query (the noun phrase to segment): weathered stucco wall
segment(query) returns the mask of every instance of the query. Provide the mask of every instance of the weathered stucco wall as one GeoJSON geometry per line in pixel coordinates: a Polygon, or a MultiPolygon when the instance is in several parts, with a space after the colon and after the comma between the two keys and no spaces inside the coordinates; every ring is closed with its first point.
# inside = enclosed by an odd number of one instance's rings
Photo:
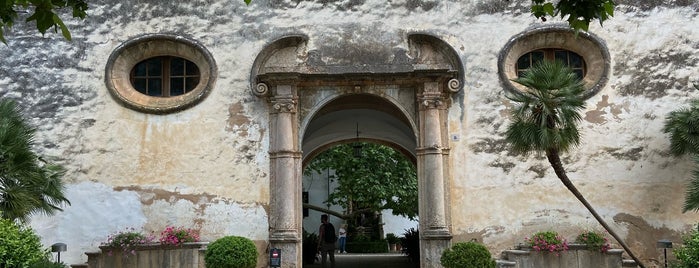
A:
{"type": "MultiPolygon", "coordinates": [[[[85,261],[84,251],[95,250],[108,234],[129,226],[158,232],[168,224],[199,228],[205,241],[229,234],[246,236],[263,245],[268,235],[269,170],[268,109],[266,102],[250,94],[250,69],[259,51],[268,43],[286,34],[308,35],[310,48],[333,47],[333,40],[366,40],[365,44],[393,46],[389,37],[414,32],[427,32],[449,43],[460,56],[465,70],[465,89],[456,95],[449,113],[450,134],[460,137],[451,143],[450,184],[452,231],[458,241],[477,237],[496,253],[516,244],[535,231],[552,228],[570,236],[582,229],[600,229],[586,211],[562,186],[542,156],[519,156],[510,154],[503,137],[512,104],[505,99],[497,68],[498,53],[512,36],[542,24],[527,13],[529,1],[382,1],[255,1],[248,7],[240,1],[92,1],[85,22],[67,21],[75,39],[68,43],[52,33],[42,38],[30,27],[20,23],[7,32],[8,46],[0,46],[0,97],[19,100],[38,129],[37,150],[69,168],[66,178],[71,205],[54,217],[37,216],[32,223],[47,245],[60,241],[69,244],[64,260],[71,264],[85,261]],[[174,33],[198,41],[212,53],[218,67],[215,87],[204,101],[185,111],[164,115],[142,114],[119,105],[106,90],[104,73],[108,57],[120,43],[146,33],[174,33]]],[[[601,214],[617,228],[646,260],[659,258],[654,243],[661,238],[677,239],[699,219],[695,213],[680,213],[685,185],[692,168],[689,159],[669,156],[667,137],[660,131],[666,114],[698,95],[688,88],[699,80],[699,3],[691,1],[620,1],[614,17],[602,27],[593,24],[590,31],[605,42],[611,55],[612,71],[606,86],[586,103],[583,145],[563,158],[570,176],[601,214]]],[[[350,48],[335,48],[351,54],[350,48]]]]}

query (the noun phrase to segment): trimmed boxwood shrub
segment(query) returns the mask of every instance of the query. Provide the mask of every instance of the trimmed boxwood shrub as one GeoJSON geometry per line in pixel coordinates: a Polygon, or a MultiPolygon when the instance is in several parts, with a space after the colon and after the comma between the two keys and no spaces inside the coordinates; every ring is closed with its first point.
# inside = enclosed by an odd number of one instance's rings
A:
{"type": "Polygon", "coordinates": [[[440,261],[443,267],[448,268],[495,268],[497,263],[493,259],[490,253],[485,246],[474,242],[461,242],[453,245],[450,249],[446,249],[442,254],[440,261]]]}
{"type": "Polygon", "coordinates": [[[257,263],[257,250],[255,244],[248,238],[236,236],[228,236],[220,238],[208,245],[205,255],[205,263],[207,268],[255,268],[257,263]]]}
{"type": "Polygon", "coordinates": [[[39,236],[35,234],[31,228],[25,227],[21,227],[10,220],[0,219],[0,267],[27,267],[32,264],[38,262],[43,261],[46,257],[47,252],[42,249],[42,245],[39,236]]]}

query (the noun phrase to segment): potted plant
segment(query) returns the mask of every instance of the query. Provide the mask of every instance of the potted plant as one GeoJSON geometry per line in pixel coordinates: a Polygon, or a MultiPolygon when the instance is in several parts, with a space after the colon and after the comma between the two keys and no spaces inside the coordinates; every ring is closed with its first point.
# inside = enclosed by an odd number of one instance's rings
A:
{"type": "Polygon", "coordinates": [[[159,240],[162,245],[169,245],[178,246],[184,243],[195,242],[199,242],[199,235],[198,231],[191,229],[180,227],[169,226],[164,229],[161,233],[161,235],[159,240]]]}
{"type": "Polygon", "coordinates": [[[607,238],[600,234],[596,232],[592,231],[587,231],[589,232],[584,232],[577,236],[575,241],[577,243],[586,245],[588,249],[592,250],[596,250],[603,253],[608,251],[611,247],[609,243],[607,238]]]}
{"type": "Polygon", "coordinates": [[[147,236],[133,228],[127,228],[126,230],[115,233],[108,236],[107,241],[102,243],[100,247],[103,251],[106,251],[109,256],[113,256],[114,252],[119,252],[123,255],[128,257],[128,255],[136,255],[136,250],[135,250],[138,245],[149,244],[154,241],[154,236],[147,236]]]}
{"type": "Polygon", "coordinates": [[[555,231],[544,231],[535,233],[531,238],[525,238],[525,240],[530,247],[536,251],[543,252],[549,252],[557,254],[557,255],[561,252],[568,250],[568,245],[566,239],[561,236],[555,231]]]}
{"type": "Polygon", "coordinates": [[[388,242],[390,251],[393,252],[397,251],[397,246],[400,242],[400,239],[393,233],[387,233],[386,236],[386,241],[388,242]]]}

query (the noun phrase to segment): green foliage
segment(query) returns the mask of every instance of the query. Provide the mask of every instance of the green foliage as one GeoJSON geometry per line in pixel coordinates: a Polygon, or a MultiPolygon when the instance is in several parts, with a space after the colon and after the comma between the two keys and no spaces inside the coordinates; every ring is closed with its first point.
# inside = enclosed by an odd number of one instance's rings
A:
{"type": "Polygon", "coordinates": [[[18,226],[15,222],[5,219],[0,219],[0,267],[27,267],[34,263],[42,261],[46,258],[46,251],[42,249],[42,245],[40,239],[31,228],[18,226]]]}
{"type": "Polygon", "coordinates": [[[589,232],[584,232],[580,234],[576,237],[576,243],[585,244],[588,249],[595,250],[602,252],[607,252],[610,248],[610,244],[608,243],[608,239],[601,234],[593,231],[587,231],[589,232]]]}
{"type": "Polygon", "coordinates": [[[355,241],[346,243],[346,251],[353,253],[388,253],[388,245],[386,240],[379,240],[377,241],[363,241],[357,242],[355,241]]]}
{"type": "Polygon", "coordinates": [[[387,233],[386,236],[386,241],[390,244],[395,244],[400,243],[400,239],[393,233],[387,233]]]}
{"type": "Polygon", "coordinates": [[[403,252],[414,262],[418,263],[420,259],[420,245],[419,230],[413,228],[409,228],[411,229],[406,229],[404,234],[402,239],[401,237],[401,244],[403,248],[403,252]]]}
{"type": "Polygon", "coordinates": [[[206,268],[255,268],[257,263],[257,250],[255,244],[248,238],[236,236],[228,236],[220,238],[208,245],[205,255],[206,268]]]}
{"type": "MultiPolygon", "coordinates": [[[[687,188],[683,210],[685,212],[692,210],[699,211],[699,167],[699,138],[699,99],[694,99],[690,101],[690,106],[670,112],[666,118],[663,132],[670,135],[670,150],[673,155],[678,156],[687,154],[692,155],[694,161],[695,167],[692,178],[687,188]]],[[[699,83],[693,86],[699,91],[699,83]]]]}
{"type": "Polygon", "coordinates": [[[65,170],[60,166],[47,163],[40,158],[32,149],[34,142],[35,129],[27,124],[22,117],[21,112],[14,102],[9,100],[0,100],[0,216],[5,219],[25,221],[33,214],[37,213],[52,214],[62,209],[58,206],[65,204],[70,204],[63,192],[64,188],[61,178],[65,170]]]}
{"type": "Polygon", "coordinates": [[[124,256],[132,255],[136,255],[135,247],[139,245],[152,243],[154,240],[154,236],[147,236],[138,231],[133,228],[129,228],[124,231],[120,231],[109,236],[106,242],[102,243],[102,246],[108,247],[108,254],[111,255],[116,251],[120,251],[124,256]]]}
{"type": "Polygon", "coordinates": [[[561,0],[556,3],[546,0],[532,0],[531,13],[542,21],[546,21],[546,17],[554,17],[558,15],[563,19],[567,20],[570,27],[576,30],[588,31],[590,22],[597,19],[601,25],[606,20],[613,16],[615,4],[613,0],[561,0]]]}
{"type": "Polygon", "coordinates": [[[473,242],[462,242],[454,244],[451,248],[447,249],[442,253],[440,261],[441,265],[446,268],[496,268],[496,263],[487,248],[481,244],[473,242]]]}
{"type": "Polygon", "coordinates": [[[580,143],[580,135],[577,124],[582,118],[580,113],[585,107],[583,99],[584,88],[582,83],[576,75],[566,66],[560,62],[540,61],[520,78],[512,80],[528,88],[524,93],[511,94],[506,97],[515,102],[515,106],[512,111],[513,119],[506,132],[506,139],[512,145],[512,149],[516,152],[525,154],[534,151],[545,151],[553,148],[560,152],[564,152],[580,143]]]}
{"type": "Polygon", "coordinates": [[[6,27],[11,27],[18,18],[18,14],[17,7],[26,10],[34,10],[27,19],[26,17],[26,22],[34,21],[40,33],[45,34],[47,30],[53,27],[55,33],[60,29],[62,34],[67,40],[71,40],[71,36],[67,27],[55,11],[65,8],[72,8],[72,17],[83,19],[85,18],[88,7],[86,0],[5,0],[0,2],[0,41],[6,43],[3,30],[6,27]]]}
{"type": "Polygon", "coordinates": [[[28,267],[31,268],[65,268],[68,266],[67,265],[61,262],[60,263],[51,261],[47,258],[46,258],[34,263],[33,263],[28,267]]]}
{"type": "Polygon", "coordinates": [[[673,267],[678,268],[694,268],[699,267],[699,232],[695,230],[689,234],[683,237],[683,245],[680,247],[673,248],[673,252],[677,260],[677,261],[673,267]]]}
{"type": "Polygon", "coordinates": [[[334,170],[335,174],[332,178],[337,181],[338,187],[330,194],[328,203],[345,207],[352,207],[356,209],[369,209],[373,211],[380,211],[386,209],[392,209],[394,215],[401,215],[413,219],[417,218],[418,210],[417,196],[418,192],[416,169],[414,165],[402,154],[390,147],[382,145],[369,143],[358,143],[362,148],[362,157],[355,157],[352,144],[345,144],[336,146],[318,155],[306,168],[305,175],[314,172],[324,174],[328,169],[334,170]]]}
{"type": "Polygon", "coordinates": [[[537,251],[549,252],[556,253],[568,250],[568,245],[566,239],[561,236],[555,231],[543,231],[535,233],[531,238],[526,238],[525,240],[530,247],[537,251]]]}

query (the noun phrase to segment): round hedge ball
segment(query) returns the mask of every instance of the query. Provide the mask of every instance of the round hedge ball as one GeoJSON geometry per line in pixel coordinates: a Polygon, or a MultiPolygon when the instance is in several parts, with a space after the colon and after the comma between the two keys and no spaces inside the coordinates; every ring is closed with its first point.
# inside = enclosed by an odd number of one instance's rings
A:
{"type": "Polygon", "coordinates": [[[248,238],[236,236],[227,236],[218,239],[208,245],[205,255],[206,268],[256,268],[258,254],[255,244],[248,238]]]}

